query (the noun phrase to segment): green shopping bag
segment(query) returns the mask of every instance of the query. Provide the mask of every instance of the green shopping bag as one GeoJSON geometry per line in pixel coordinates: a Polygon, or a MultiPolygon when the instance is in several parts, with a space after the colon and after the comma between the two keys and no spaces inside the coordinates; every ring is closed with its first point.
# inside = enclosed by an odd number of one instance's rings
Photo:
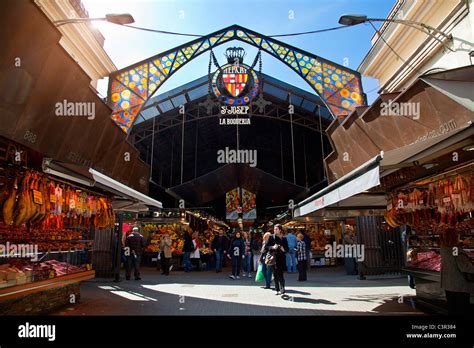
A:
{"type": "Polygon", "coordinates": [[[264,281],[264,275],[262,269],[262,264],[259,264],[258,267],[255,279],[256,282],[260,282],[264,281]]]}

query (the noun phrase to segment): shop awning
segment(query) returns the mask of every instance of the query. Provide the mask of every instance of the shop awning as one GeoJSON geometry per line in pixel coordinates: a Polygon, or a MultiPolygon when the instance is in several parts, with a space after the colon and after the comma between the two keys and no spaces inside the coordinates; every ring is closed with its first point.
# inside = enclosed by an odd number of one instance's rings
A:
{"type": "Polygon", "coordinates": [[[147,205],[154,206],[154,207],[163,208],[162,203],[143,194],[99,172],[89,167],[89,172],[90,172],[95,182],[101,183],[105,186],[114,190],[122,193],[129,197],[133,198],[147,205]]]}
{"type": "Polygon", "coordinates": [[[320,191],[296,205],[296,209],[294,211],[294,217],[304,216],[318,210],[335,204],[343,200],[368,190],[380,184],[379,169],[379,163],[383,157],[383,151],[381,153],[367,162],[347,174],[320,191]]]}
{"type": "Polygon", "coordinates": [[[115,196],[112,202],[114,209],[118,210],[133,211],[144,211],[148,210],[147,206],[162,208],[162,203],[135,190],[97,171],[91,168],[55,161],[51,159],[43,159],[43,172],[53,175],[72,182],[91,187],[96,187],[107,192],[111,193],[115,196]]]}

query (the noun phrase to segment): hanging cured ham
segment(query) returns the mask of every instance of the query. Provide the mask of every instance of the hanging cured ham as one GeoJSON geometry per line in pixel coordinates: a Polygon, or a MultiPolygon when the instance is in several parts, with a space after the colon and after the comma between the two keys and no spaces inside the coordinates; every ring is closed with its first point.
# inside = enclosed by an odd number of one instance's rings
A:
{"type": "Polygon", "coordinates": [[[18,187],[17,184],[17,178],[15,178],[14,182],[10,189],[7,189],[6,199],[4,201],[2,210],[4,223],[7,225],[12,225],[14,221],[13,222],[14,207],[17,194],[18,187]]]}

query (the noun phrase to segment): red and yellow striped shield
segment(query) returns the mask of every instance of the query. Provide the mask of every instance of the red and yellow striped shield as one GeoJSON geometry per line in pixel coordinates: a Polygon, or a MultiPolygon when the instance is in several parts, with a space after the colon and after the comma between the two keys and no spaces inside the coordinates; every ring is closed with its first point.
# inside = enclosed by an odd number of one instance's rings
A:
{"type": "Polygon", "coordinates": [[[248,78],[248,74],[246,73],[225,73],[222,75],[222,79],[224,83],[226,89],[233,97],[237,97],[242,93],[245,88],[248,78]]]}

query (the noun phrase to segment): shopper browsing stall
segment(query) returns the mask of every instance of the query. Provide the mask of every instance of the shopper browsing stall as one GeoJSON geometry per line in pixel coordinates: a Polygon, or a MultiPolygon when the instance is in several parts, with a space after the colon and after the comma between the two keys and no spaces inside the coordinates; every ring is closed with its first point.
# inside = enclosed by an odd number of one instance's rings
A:
{"type": "Polygon", "coordinates": [[[145,245],[145,241],[143,236],[139,232],[139,227],[134,227],[131,234],[127,238],[125,242],[125,248],[126,246],[125,255],[127,256],[126,271],[126,279],[130,281],[132,267],[134,270],[134,274],[135,280],[141,280],[140,275],[140,265],[141,259],[145,245]]]}
{"type": "Polygon", "coordinates": [[[170,237],[168,233],[166,233],[163,238],[163,239],[160,244],[160,251],[161,249],[160,255],[161,267],[162,271],[161,274],[164,275],[169,275],[170,267],[171,269],[170,263],[172,255],[171,248],[172,242],[170,237]]]}
{"type": "Polygon", "coordinates": [[[236,232],[234,237],[230,244],[228,252],[228,256],[232,259],[232,275],[228,276],[232,279],[240,279],[240,272],[242,259],[246,256],[244,255],[245,249],[245,245],[240,232],[236,232]]]}

